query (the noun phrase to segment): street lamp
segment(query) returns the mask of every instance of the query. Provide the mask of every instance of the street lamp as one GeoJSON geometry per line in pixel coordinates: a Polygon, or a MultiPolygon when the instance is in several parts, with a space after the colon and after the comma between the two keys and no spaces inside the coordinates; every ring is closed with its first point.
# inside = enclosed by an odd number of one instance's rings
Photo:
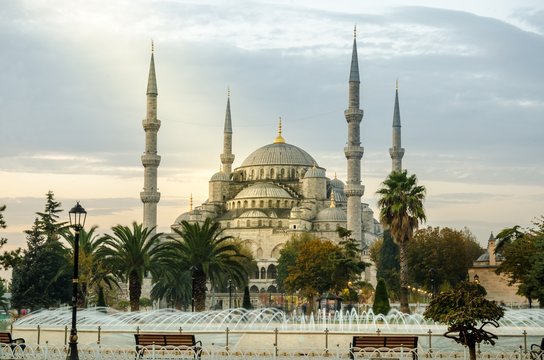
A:
{"type": "Polygon", "coordinates": [[[85,222],[87,213],[83,207],[77,202],[75,206],[69,211],[70,226],[74,229],[75,236],[74,237],[74,261],[72,283],[73,287],[72,298],[72,321],[70,335],[69,349],[70,350],[66,360],[79,360],[78,354],[77,343],[78,340],[76,323],[77,317],[78,277],[79,246],[80,231],[83,229],[85,222]]]}
{"type": "Polygon", "coordinates": [[[232,307],[232,280],[230,279],[228,280],[229,296],[229,309],[233,308],[232,307]]]}
{"type": "Polygon", "coordinates": [[[474,277],[474,282],[477,284],[479,284],[479,278],[478,274],[475,274],[474,277]]]}

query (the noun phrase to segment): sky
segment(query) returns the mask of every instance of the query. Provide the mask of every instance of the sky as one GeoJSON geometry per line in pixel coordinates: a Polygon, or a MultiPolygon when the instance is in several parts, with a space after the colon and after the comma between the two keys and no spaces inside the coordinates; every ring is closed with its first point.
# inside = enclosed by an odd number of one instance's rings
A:
{"type": "Polygon", "coordinates": [[[8,228],[0,231],[9,240],[4,250],[25,245],[24,230],[31,228],[36,212],[44,210],[45,195],[50,189],[62,204],[61,220],[68,220],[67,211],[79,200],[88,212],[86,226],[99,225],[99,232],[108,232],[112,225],[143,221],[139,194],[143,186],[143,169],[140,159],[144,146],[145,95],[152,39],[154,43],[158,90],[158,118],[163,122],[158,134],[159,180],[158,231],[168,231],[178,215],[188,210],[191,193],[196,206],[207,199],[209,177],[219,170],[227,92],[230,87],[235,168],[254,150],[273,141],[281,115],[285,141],[309,152],[330,176],[346,181],[346,162],[342,149],[347,141],[347,127],[343,112],[347,107],[348,78],[354,29],[356,25],[361,81],[361,107],[365,113],[361,126],[361,141],[365,151],[362,163],[363,198],[377,213],[375,192],[391,170],[390,148],[395,85],[398,78],[402,127],[403,165],[427,189],[425,226],[468,228],[484,246],[490,234],[515,225],[526,227],[544,212],[544,61],[544,4],[541,0],[369,1],[341,0],[274,1],[90,0],[3,0],[0,5],[0,185],[0,204],[8,205],[4,215],[8,228]]]}

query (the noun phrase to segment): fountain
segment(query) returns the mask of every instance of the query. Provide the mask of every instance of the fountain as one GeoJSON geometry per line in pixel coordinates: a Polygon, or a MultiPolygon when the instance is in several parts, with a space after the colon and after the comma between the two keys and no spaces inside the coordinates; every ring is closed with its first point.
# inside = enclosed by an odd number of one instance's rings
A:
{"type": "MultiPolygon", "coordinates": [[[[195,313],[178,311],[173,309],[160,309],[138,312],[121,312],[108,308],[91,308],[78,311],[78,327],[80,342],[88,344],[94,343],[124,345],[134,345],[133,334],[137,332],[195,332],[204,343],[243,349],[256,344],[281,344],[286,348],[312,344],[319,348],[333,346],[346,348],[353,334],[367,333],[399,333],[418,335],[429,340],[420,342],[421,346],[438,346],[442,343],[451,345],[451,341],[442,337],[446,327],[424,319],[420,313],[405,314],[393,309],[388,315],[374,314],[371,310],[358,313],[355,309],[343,312],[330,312],[320,311],[309,316],[294,313],[288,313],[272,308],[266,308],[254,310],[232,309],[195,313]]],[[[15,333],[37,343],[46,342],[60,344],[66,339],[66,332],[71,320],[70,307],[57,309],[36,311],[14,322],[13,329],[15,333]]],[[[500,327],[491,331],[502,337],[512,338],[510,342],[500,342],[517,347],[525,341],[534,342],[544,335],[544,309],[523,309],[521,310],[507,310],[504,317],[499,321],[500,327]]]]}

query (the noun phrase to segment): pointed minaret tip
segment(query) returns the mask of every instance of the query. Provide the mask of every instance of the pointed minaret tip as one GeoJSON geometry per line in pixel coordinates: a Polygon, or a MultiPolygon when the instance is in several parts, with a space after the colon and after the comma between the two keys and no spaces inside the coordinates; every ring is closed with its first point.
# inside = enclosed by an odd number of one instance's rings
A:
{"type": "Polygon", "coordinates": [[[400,112],[399,100],[398,95],[398,79],[396,80],[395,89],[396,87],[395,94],[394,112],[393,117],[393,127],[401,127],[400,112]]]}
{"type": "Polygon", "coordinates": [[[189,211],[192,211],[193,209],[193,196],[191,192],[190,196],[189,207],[189,211]]]}
{"type": "Polygon", "coordinates": [[[148,95],[158,95],[156,79],[155,67],[154,60],[154,44],[152,41],[152,47],[150,64],[148,80],[147,92],[145,93],[148,95]]]}
{"type": "Polygon", "coordinates": [[[230,86],[228,86],[227,91],[227,95],[229,99],[231,94],[230,86]]]}
{"type": "Polygon", "coordinates": [[[354,26],[354,30],[353,35],[354,33],[354,38],[355,40],[357,36],[356,32],[357,34],[357,29],[355,24],[354,26]]]}
{"type": "Polygon", "coordinates": [[[230,100],[230,87],[228,87],[227,92],[227,103],[225,117],[224,129],[224,133],[232,134],[232,121],[231,117],[230,100]]]}
{"type": "Polygon", "coordinates": [[[357,44],[355,34],[356,36],[356,31],[354,28],[354,35],[353,44],[352,55],[350,71],[349,82],[354,81],[358,82],[360,81],[359,76],[358,59],[357,50],[357,44]]]}
{"type": "Polygon", "coordinates": [[[279,116],[278,134],[274,141],[274,143],[285,143],[285,139],[282,136],[282,118],[280,117],[279,116]]]}

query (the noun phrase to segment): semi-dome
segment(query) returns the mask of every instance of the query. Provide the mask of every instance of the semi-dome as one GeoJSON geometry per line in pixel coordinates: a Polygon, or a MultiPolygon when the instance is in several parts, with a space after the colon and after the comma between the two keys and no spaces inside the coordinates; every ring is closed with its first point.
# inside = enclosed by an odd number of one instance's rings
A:
{"type": "Polygon", "coordinates": [[[257,183],[242,190],[236,195],[235,199],[258,198],[283,198],[292,199],[291,195],[284,189],[278,186],[271,183],[257,183]]]}
{"type": "Polygon", "coordinates": [[[334,207],[330,207],[324,209],[319,212],[316,218],[316,221],[335,222],[340,222],[347,221],[347,215],[342,209],[334,207]]]}
{"type": "Polygon", "coordinates": [[[243,213],[238,217],[243,218],[266,218],[268,217],[264,212],[256,210],[251,210],[243,213]]]}
{"type": "Polygon", "coordinates": [[[307,170],[304,176],[305,180],[307,178],[322,178],[326,177],[325,170],[322,169],[315,166],[307,170]]]}
{"type": "Polygon", "coordinates": [[[266,145],[256,150],[247,157],[243,162],[240,167],[244,167],[268,165],[280,165],[303,166],[313,166],[316,162],[311,155],[308,154],[305,150],[293,145],[279,142],[266,145]]]}
{"type": "Polygon", "coordinates": [[[215,173],[210,179],[210,181],[230,181],[229,175],[222,171],[215,173]]]}

